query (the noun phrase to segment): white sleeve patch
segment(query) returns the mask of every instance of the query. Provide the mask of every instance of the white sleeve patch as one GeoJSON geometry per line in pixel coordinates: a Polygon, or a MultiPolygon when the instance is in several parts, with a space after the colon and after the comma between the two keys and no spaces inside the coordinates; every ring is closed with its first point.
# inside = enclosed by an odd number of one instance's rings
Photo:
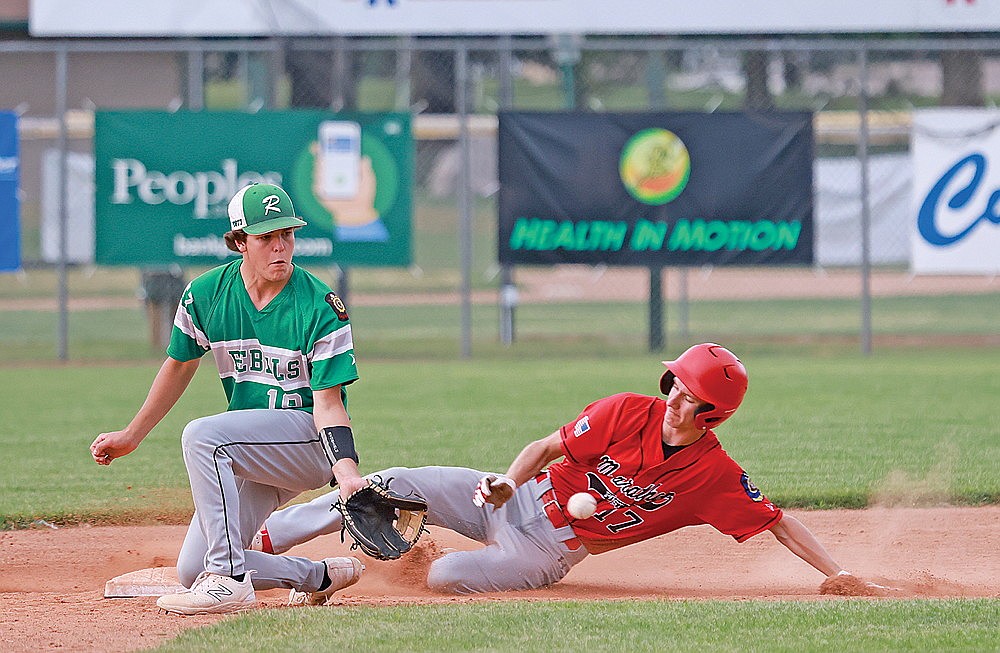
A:
{"type": "Polygon", "coordinates": [[[352,336],[351,325],[347,324],[316,341],[312,350],[307,357],[311,362],[315,362],[332,358],[340,354],[353,350],[353,340],[352,336]]]}
{"type": "Polygon", "coordinates": [[[174,320],[174,325],[190,338],[195,341],[197,345],[206,351],[210,350],[210,343],[205,333],[198,329],[194,323],[193,319],[186,309],[185,304],[181,303],[178,307],[174,320]]]}

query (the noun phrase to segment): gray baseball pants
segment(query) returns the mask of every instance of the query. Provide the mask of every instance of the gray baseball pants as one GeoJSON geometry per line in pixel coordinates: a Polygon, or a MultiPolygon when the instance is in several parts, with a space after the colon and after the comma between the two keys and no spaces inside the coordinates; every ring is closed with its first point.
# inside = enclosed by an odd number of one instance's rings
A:
{"type": "MultiPolygon", "coordinates": [[[[575,536],[568,526],[555,528],[544,512],[540,496],[551,487],[547,479],[540,484],[532,480],[519,487],[510,501],[496,511],[489,505],[481,508],[473,505],[472,498],[476,485],[485,472],[466,468],[430,466],[418,468],[391,468],[368,476],[391,480],[390,487],[401,494],[413,493],[428,502],[428,524],[446,528],[486,545],[480,549],[446,554],[432,563],[427,580],[428,586],[434,590],[455,593],[493,592],[532,589],[548,586],[562,579],[572,567],[586,557],[587,551],[582,547],[572,552],[563,542],[575,536]]],[[[306,503],[294,505],[275,512],[265,522],[274,552],[282,552],[317,536],[341,531],[342,515],[331,508],[339,498],[339,492],[335,490],[306,503]]]]}
{"type": "Polygon", "coordinates": [[[177,570],[181,583],[189,588],[202,571],[230,576],[250,572],[255,589],[292,588],[301,591],[314,591],[320,587],[325,571],[325,564],[300,557],[268,555],[245,549],[264,521],[274,510],[302,492],[328,484],[332,478],[332,470],[318,438],[312,415],[304,411],[259,409],[227,412],[194,420],[183,431],[181,442],[195,508],[195,513],[178,556],[177,570]]]}

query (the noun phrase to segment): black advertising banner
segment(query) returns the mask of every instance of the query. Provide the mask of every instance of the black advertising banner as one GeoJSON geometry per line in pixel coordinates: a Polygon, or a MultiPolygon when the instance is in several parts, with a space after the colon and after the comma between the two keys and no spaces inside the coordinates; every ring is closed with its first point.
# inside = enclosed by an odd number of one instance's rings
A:
{"type": "Polygon", "coordinates": [[[809,264],[813,263],[813,159],[812,114],[807,112],[725,113],[665,112],[648,113],[502,112],[499,117],[499,262],[517,264],[602,263],[620,265],[764,265],[809,264]]]}

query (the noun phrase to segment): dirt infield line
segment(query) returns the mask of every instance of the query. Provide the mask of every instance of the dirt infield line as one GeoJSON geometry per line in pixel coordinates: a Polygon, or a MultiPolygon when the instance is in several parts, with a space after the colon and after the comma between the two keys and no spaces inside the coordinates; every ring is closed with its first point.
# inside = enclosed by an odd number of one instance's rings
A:
{"type": "MultiPolygon", "coordinates": [[[[173,565],[186,529],[185,525],[80,527],[0,532],[0,622],[7,651],[34,651],[55,648],[66,651],[126,651],[155,646],[186,629],[215,623],[221,616],[177,617],[157,612],[153,598],[104,599],[102,592],[107,579],[133,570],[173,565]]],[[[469,549],[479,545],[452,533],[433,528],[419,549],[398,562],[366,561],[367,569],[360,582],[339,594],[333,606],[356,605],[376,606],[509,600],[683,599],[846,600],[819,594],[822,577],[765,534],[740,544],[704,525],[687,529],[584,560],[562,582],[543,590],[462,597],[433,594],[423,583],[428,564],[446,547],[469,549]]],[[[827,546],[836,559],[857,574],[899,589],[893,597],[915,599],[935,597],[1000,597],[1000,552],[995,545],[1000,526],[1000,506],[871,509],[859,511],[799,511],[795,513],[827,546]]],[[[293,549],[293,553],[313,558],[350,554],[337,535],[329,535],[293,549]]],[[[264,607],[283,606],[288,591],[272,590],[258,593],[264,607]]]]}

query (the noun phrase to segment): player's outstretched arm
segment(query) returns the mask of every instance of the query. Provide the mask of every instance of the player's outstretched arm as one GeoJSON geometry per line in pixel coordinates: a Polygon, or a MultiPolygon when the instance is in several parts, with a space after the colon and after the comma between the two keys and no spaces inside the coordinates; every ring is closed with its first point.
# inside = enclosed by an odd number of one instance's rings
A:
{"type": "Polygon", "coordinates": [[[560,431],[556,431],[548,436],[530,443],[524,447],[509,467],[507,473],[501,476],[490,474],[481,479],[473,493],[473,502],[478,506],[484,506],[487,502],[497,509],[512,497],[516,488],[535,476],[550,462],[562,456],[560,431]]]}
{"type": "Polygon", "coordinates": [[[842,567],[834,561],[824,547],[808,528],[795,518],[785,513],[780,521],[770,529],[779,542],[789,549],[794,554],[828,577],[843,571],[842,567]]]}
{"type": "Polygon", "coordinates": [[[800,522],[786,513],[778,523],[770,529],[777,539],[791,551],[818,570],[827,576],[820,588],[820,594],[836,594],[854,596],[890,596],[899,589],[893,587],[877,584],[855,576],[836,563],[813,534],[800,522]]]}
{"type": "Polygon", "coordinates": [[[544,438],[537,440],[526,445],[508,468],[506,475],[515,481],[518,487],[536,475],[550,462],[562,456],[561,439],[560,431],[556,431],[544,438]]]}
{"type": "Polygon", "coordinates": [[[100,433],[91,445],[90,450],[95,462],[102,465],[108,465],[115,459],[131,453],[172,408],[186,389],[198,368],[200,360],[180,361],[168,357],[161,366],[153,381],[144,403],[126,428],[119,431],[100,433]]]}
{"type": "Polygon", "coordinates": [[[335,459],[332,469],[342,495],[345,499],[359,489],[367,485],[358,468],[358,458],[355,448],[351,422],[341,395],[340,385],[314,392],[314,407],[313,412],[315,425],[327,449],[328,456],[335,459]]]}

